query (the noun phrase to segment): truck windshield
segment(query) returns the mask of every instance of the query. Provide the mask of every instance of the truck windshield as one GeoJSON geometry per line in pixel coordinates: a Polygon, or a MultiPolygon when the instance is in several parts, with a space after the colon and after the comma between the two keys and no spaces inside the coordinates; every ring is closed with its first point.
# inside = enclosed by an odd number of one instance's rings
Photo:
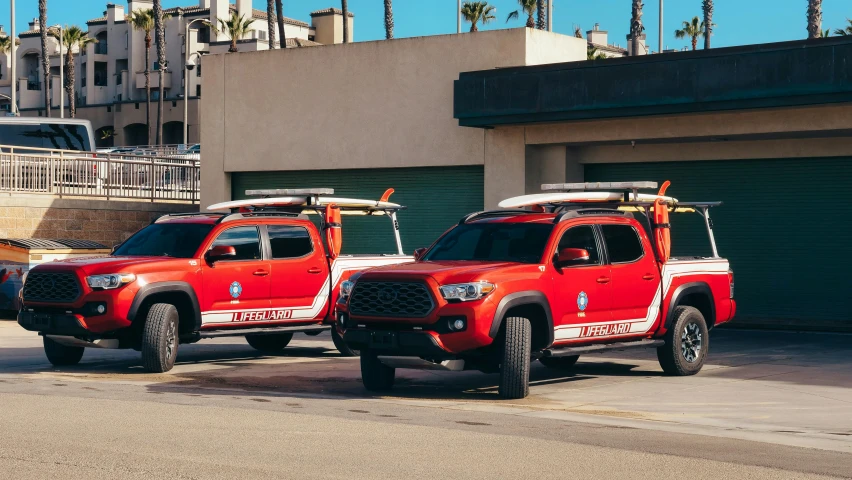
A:
{"type": "Polygon", "coordinates": [[[525,263],[540,263],[548,239],[553,229],[553,224],[511,223],[478,223],[459,225],[442,237],[422,259],[429,261],[499,261],[525,263]]]}
{"type": "Polygon", "coordinates": [[[151,224],[135,234],[117,248],[112,255],[119,256],[164,256],[180,258],[191,258],[199,248],[202,242],[214,227],[210,224],[176,223],[151,224]]]}

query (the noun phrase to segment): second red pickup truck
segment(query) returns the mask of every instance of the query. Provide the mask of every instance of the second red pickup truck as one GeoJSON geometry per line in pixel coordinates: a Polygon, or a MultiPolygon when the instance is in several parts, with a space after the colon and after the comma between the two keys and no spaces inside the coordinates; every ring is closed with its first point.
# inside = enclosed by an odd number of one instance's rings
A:
{"type": "Polygon", "coordinates": [[[499,392],[503,398],[523,398],[528,394],[530,362],[536,359],[548,367],[570,368],[582,354],[609,349],[654,347],[664,372],[674,375],[697,374],[707,357],[710,329],[733,318],[735,311],[733,274],[726,259],[718,257],[708,209],[720,203],[681,203],[662,194],[638,194],[639,188],[657,188],[653,181],[618,184],[576,184],[544,186],[557,192],[519,197],[503,202],[501,206],[530,208],[479,212],[466,217],[428,248],[417,250],[417,262],[371,269],[344,282],[338,306],[339,324],[345,328],[344,340],[351,348],[360,350],[363,383],[368,390],[383,391],[393,387],[396,367],[441,370],[477,370],[500,373],[499,392]],[[672,212],[699,212],[704,218],[713,252],[712,256],[670,258],[668,213],[672,212]]]}

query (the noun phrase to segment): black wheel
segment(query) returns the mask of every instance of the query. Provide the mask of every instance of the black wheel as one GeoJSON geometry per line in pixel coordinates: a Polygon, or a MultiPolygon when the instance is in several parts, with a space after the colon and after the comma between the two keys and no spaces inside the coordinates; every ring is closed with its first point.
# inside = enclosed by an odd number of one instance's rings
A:
{"type": "Polygon", "coordinates": [[[50,363],[55,366],[69,366],[78,364],[83,356],[85,348],[81,347],[68,346],[60,344],[49,338],[43,336],[43,344],[45,353],[50,363]]]}
{"type": "Polygon", "coordinates": [[[179,341],[178,336],[179,316],[176,307],[170,304],[159,303],[151,306],[147,316],[142,335],[141,350],[143,367],[147,372],[158,373],[166,372],[172,369],[176,359],[179,341]]]}
{"type": "Polygon", "coordinates": [[[510,317],[505,319],[504,324],[505,329],[504,334],[500,373],[499,396],[506,399],[516,399],[525,398],[529,392],[529,375],[531,359],[531,325],[528,319],[521,317],[510,317]]]}
{"type": "Polygon", "coordinates": [[[283,350],[288,345],[292,338],[293,334],[291,333],[277,333],[279,334],[255,335],[246,335],[246,340],[250,346],[259,351],[267,353],[277,353],[283,350]]]}
{"type": "Polygon", "coordinates": [[[332,328],[331,333],[332,338],[335,348],[339,351],[342,356],[346,357],[359,356],[359,351],[351,348],[347,345],[343,339],[342,335],[338,331],[336,326],[332,328]]]}
{"type": "Polygon", "coordinates": [[[695,308],[686,306],[678,306],[673,313],[673,322],[665,337],[666,345],[657,348],[658,360],[664,372],[669,375],[681,376],[694,375],[700,371],[705,361],[709,346],[709,332],[704,318],[700,311],[695,308]]]}
{"type": "Polygon", "coordinates": [[[579,354],[575,356],[549,357],[543,357],[539,359],[541,363],[549,368],[558,369],[569,369],[575,365],[579,358],[579,354]]]}
{"type": "Polygon", "coordinates": [[[375,353],[368,350],[360,353],[360,362],[363,386],[368,390],[377,392],[388,391],[393,387],[395,379],[395,368],[389,367],[381,362],[375,353]]]}

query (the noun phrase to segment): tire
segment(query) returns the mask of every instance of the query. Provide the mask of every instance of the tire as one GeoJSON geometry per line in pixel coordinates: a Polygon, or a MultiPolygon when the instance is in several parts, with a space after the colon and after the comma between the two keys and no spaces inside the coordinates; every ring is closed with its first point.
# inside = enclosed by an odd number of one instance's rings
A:
{"type": "Polygon", "coordinates": [[[499,397],[506,399],[518,399],[525,398],[529,393],[529,377],[531,358],[531,327],[530,322],[527,318],[519,317],[510,317],[505,319],[504,324],[505,328],[504,333],[500,372],[499,397]]]}
{"type": "Polygon", "coordinates": [[[163,373],[172,369],[176,359],[179,342],[178,334],[179,320],[178,311],[174,305],[162,303],[158,303],[151,306],[147,316],[142,335],[141,350],[143,367],[145,371],[153,373],[163,373]]]}
{"type": "Polygon", "coordinates": [[[78,364],[83,356],[85,349],[84,347],[78,347],[62,345],[47,337],[43,337],[43,344],[45,353],[50,363],[55,366],[69,366],[78,364]]]}
{"type": "Polygon", "coordinates": [[[380,361],[375,353],[368,350],[360,353],[360,362],[363,386],[369,391],[380,392],[388,391],[393,387],[395,380],[395,369],[384,364],[380,361]]]}
{"type": "Polygon", "coordinates": [[[658,360],[663,370],[667,375],[678,376],[684,376],[693,375],[699,372],[704,364],[709,347],[709,332],[704,318],[700,311],[693,307],[679,306],[673,312],[673,322],[665,337],[666,345],[657,348],[658,360]]]}
{"type": "Polygon", "coordinates": [[[550,357],[543,357],[539,359],[542,364],[549,368],[556,369],[569,369],[575,365],[579,358],[579,354],[574,356],[550,357]]]}
{"type": "Polygon", "coordinates": [[[332,339],[335,347],[340,353],[342,357],[351,357],[359,355],[359,351],[351,348],[344,342],[342,335],[338,331],[336,326],[333,326],[331,332],[332,339]]]}
{"type": "Polygon", "coordinates": [[[261,352],[268,353],[279,353],[287,346],[293,337],[293,333],[277,333],[279,334],[253,335],[248,335],[245,337],[248,344],[255,349],[261,352]]]}

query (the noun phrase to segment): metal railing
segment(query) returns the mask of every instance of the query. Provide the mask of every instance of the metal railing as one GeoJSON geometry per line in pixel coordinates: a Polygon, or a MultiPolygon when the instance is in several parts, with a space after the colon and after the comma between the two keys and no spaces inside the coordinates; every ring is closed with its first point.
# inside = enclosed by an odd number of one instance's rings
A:
{"type": "Polygon", "coordinates": [[[200,168],[198,160],[134,155],[130,156],[0,145],[0,193],[24,193],[53,195],[61,197],[91,197],[109,199],[136,199],[154,202],[159,201],[198,203],[200,194],[200,168]]]}

